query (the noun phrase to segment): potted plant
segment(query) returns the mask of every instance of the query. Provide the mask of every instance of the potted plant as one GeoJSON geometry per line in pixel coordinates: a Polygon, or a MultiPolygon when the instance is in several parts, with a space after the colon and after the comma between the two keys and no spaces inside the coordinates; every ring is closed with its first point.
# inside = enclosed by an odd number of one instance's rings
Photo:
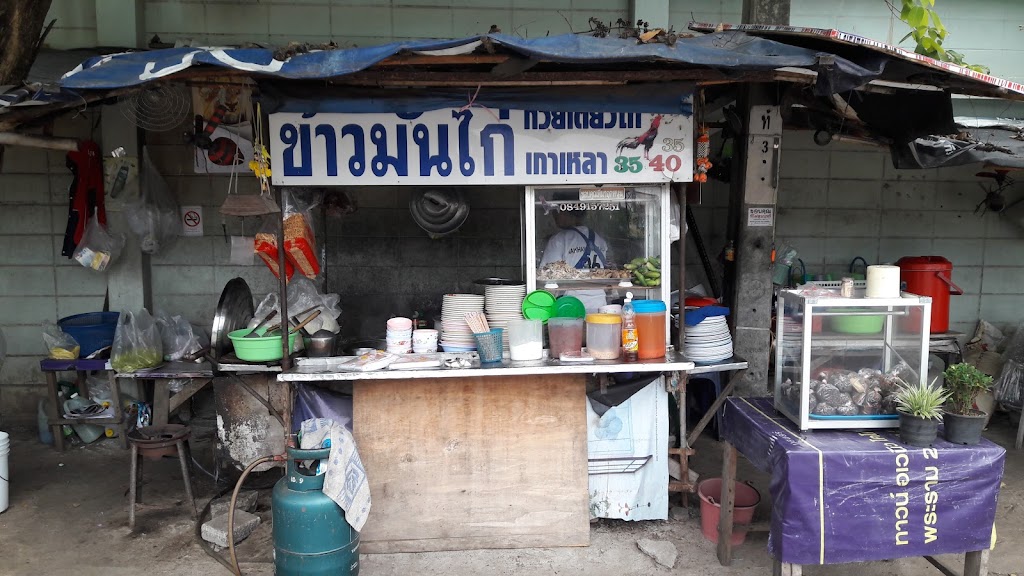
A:
{"type": "Polygon", "coordinates": [[[912,385],[900,380],[898,384],[898,391],[894,394],[900,421],[900,435],[903,442],[909,445],[919,447],[928,447],[936,439],[938,424],[943,412],[942,407],[950,394],[941,388],[935,388],[925,383],[912,385]]]}
{"type": "Polygon", "coordinates": [[[987,415],[985,412],[975,409],[975,402],[978,395],[990,389],[992,385],[993,378],[969,364],[959,363],[948,367],[944,372],[945,386],[949,396],[943,415],[945,438],[951,443],[974,445],[980,441],[987,415]]]}

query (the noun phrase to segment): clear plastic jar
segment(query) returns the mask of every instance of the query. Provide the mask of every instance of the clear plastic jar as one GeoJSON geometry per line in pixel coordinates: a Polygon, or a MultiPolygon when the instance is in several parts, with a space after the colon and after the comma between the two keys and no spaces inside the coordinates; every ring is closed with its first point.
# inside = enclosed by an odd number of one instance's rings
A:
{"type": "Polygon", "coordinates": [[[586,315],[587,350],[593,358],[601,360],[614,360],[620,358],[621,348],[621,317],[613,314],[602,314],[598,313],[586,315]]]}
{"type": "Polygon", "coordinates": [[[562,353],[579,354],[582,348],[584,329],[584,320],[579,318],[552,318],[548,320],[549,350],[550,359],[559,359],[562,353]]]}
{"type": "Polygon", "coordinates": [[[638,342],[638,358],[643,359],[656,359],[665,357],[667,345],[666,340],[666,324],[667,308],[664,302],[659,300],[638,300],[633,302],[638,342]]]}

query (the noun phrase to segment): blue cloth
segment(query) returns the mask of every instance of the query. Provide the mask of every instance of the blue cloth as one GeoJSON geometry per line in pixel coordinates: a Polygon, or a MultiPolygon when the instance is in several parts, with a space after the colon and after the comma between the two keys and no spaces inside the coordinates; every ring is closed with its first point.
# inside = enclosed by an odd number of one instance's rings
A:
{"type": "Polygon", "coordinates": [[[730,312],[729,308],[720,306],[705,306],[692,310],[686,311],[684,315],[684,321],[686,326],[696,326],[707,317],[724,316],[728,316],[730,312]]]}
{"type": "MultiPolygon", "coordinates": [[[[871,51],[857,52],[860,64],[836,55],[829,64],[823,64],[821,57],[829,54],[735,31],[728,31],[682,39],[672,46],[661,44],[638,44],[635,39],[605,38],[572,34],[525,39],[500,33],[459,39],[403,41],[376,46],[316,51],[295,55],[283,62],[274,59],[273,50],[258,48],[177,48],[110,55],[88,59],[62,79],[61,87],[67,89],[112,89],[137,85],[168,76],[195,66],[242,70],[270,80],[321,80],[338,77],[364,70],[398,53],[438,51],[462,47],[468,52],[485,40],[502,51],[545,62],[581,64],[614,63],[658,63],[710,68],[726,72],[767,71],[785,67],[801,67],[818,72],[817,88],[825,93],[850,90],[880,76],[887,58],[871,51]]],[[[646,97],[633,100],[637,104],[660,96],[658,87],[645,90],[646,97]]],[[[679,102],[676,96],[672,112],[679,113],[679,102]]]]}

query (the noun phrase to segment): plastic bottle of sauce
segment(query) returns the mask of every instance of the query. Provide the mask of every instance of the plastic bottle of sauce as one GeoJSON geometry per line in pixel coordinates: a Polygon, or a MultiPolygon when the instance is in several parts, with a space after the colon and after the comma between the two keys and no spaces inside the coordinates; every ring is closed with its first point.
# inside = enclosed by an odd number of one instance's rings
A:
{"type": "Polygon", "coordinates": [[[622,335],[623,359],[627,362],[634,362],[638,360],[639,345],[635,320],[635,315],[632,300],[633,294],[628,292],[622,308],[622,335]]]}

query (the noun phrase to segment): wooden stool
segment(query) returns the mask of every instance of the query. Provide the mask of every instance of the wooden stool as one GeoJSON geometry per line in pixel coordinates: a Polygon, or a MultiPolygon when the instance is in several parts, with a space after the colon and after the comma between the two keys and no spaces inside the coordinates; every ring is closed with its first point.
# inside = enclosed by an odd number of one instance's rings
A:
{"type": "Polygon", "coordinates": [[[179,460],[187,497],[189,502],[191,516],[194,520],[197,516],[190,472],[188,442],[190,435],[190,430],[187,426],[172,424],[146,427],[133,431],[128,437],[131,447],[130,484],[129,491],[129,528],[134,531],[135,523],[135,513],[137,502],[141,500],[140,490],[143,459],[159,460],[165,456],[177,454],[179,460]]]}

